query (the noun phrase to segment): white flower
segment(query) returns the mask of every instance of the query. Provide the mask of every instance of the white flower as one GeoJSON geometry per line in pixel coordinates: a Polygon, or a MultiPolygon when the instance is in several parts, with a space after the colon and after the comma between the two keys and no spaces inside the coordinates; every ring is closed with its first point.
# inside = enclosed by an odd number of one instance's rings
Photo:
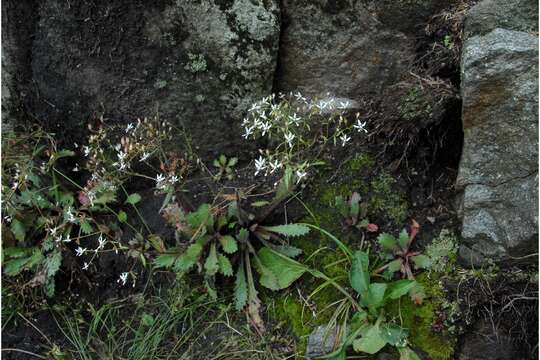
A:
{"type": "Polygon", "coordinates": [[[304,178],[307,176],[307,172],[302,172],[304,171],[297,170],[296,172],[297,178],[297,182],[296,182],[297,184],[304,178]]]}
{"type": "Polygon", "coordinates": [[[127,281],[128,275],[130,275],[126,272],[123,272],[120,276],[118,280],[117,279],[117,283],[122,283],[122,285],[125,285],[127,281]]]}
{"type": "Polygon", "coordinates": [[[174,185],[175,184],[179,181],[179,180],[178,176],[174,175],[175,176],[172,176],[169,180],[170,183],[174,185]]]}
{"type": "Polygon", "coordinates": [[[104,247],[107,241],[107,240],[102,237],[102,235],[101,233],[98,239],[98,246],[96,250],[97,251],[102,250],[104,247]]]}
{"type": "Polygon", "coordinates": [[[16,190],[18,188],[19,184],[18,182],[14,182],[12,185],[12,190],[16,190]]]}
{"type": "Polygon", "coordinates": [[[295,96],[297,100],[305,101],[306,100],[302,95],[300,92],[298,92],[293,96],[295,96]]]}
{"type": "Polygon", "coordinates": [[[59,228],[55,227],[51,229],[50,230],[50,234],[51,236],[55,236],[58,229],[59,228]]]}
{"type": "Polygon", "coordinates": [[[114,147],[114,148],[117,152],[120,151],[122,145],[120,144],[116,144],[114,147]]]}
{"type": "Polygon", "coordinates": [[[86,262],[84,262],[84,264],[82,268],[84,270],[88,270],[89,266],[90,265],[86,262]]]}
{"type": "Polygon", "coordinates": [[[88,157],[90,153],[90,148],[87,146],[83,146],[84,156],[88,157]]]}
{"type": "Polygon", "coordinates": [[[272,124],[268,122],[263,122],[261,126],[262,134],[262,136],[265,136],[266,132],[270,131],[269,130],[272,126],[272,124]]]}
{"type": "Polygon", "coordinates": [[[77,219],[72,212],[72,207],[69,207],[66,212],[67,218],[70,223],[74,223],[78,220],[77,219]]]}
{"type": "Polygon", "coordinates": [[[342,146],[345,146],[351,139],[350,137],[345,134],[343,134],[340,138],[342,142],[342,146]]]}
{"type": "Polygon", "coordinates": [[[83,248],[79,246],[75,251],[76,252],[76,256],[81,256],[88,250],[85,248],[83,248]]]}
{"type": "Polygon", "coordinates": [[[127,133],[131,130],[133,129],[133,124],[131,123],[129,123],[126,128],[125,131],[127,133]]]}
{"type": "Polygon", "coordinates": [[[344,102],[340,102],[340,107],[341,109],[345,109],[349,107],[351,103],[349,102],[351,101],[346,101],[344,102]]]}
{"type": "Polygon", "coordinates": [[[118,158],[120,162],[123,162],[127,155],[127,154],[122,151],[119,151],[117,154],[118,158]]]}
{"type": "Polygon", "coordinates": [[[352,126],[359,132],[364,131],[365,133],[369,133],[368,132],[365,128],[367,122],[362,123],[359,119],[358,119],[356,124],[352,126]]]}
{"type": "Polygon", "coordinates": [[[293,116],[289,116],[290,120],[296,125],[298,125],[298,124],[301,119],[302,118],[298,117],[296,113],[294,113],[293,116]]]}
{"type": "Polygon", "coordinates": [[[324,110],[327,106],[329,104],[325,103],[327,102],[321,101],[315,105],[320,111],[324,110]]]}
{"type": "Polygon", "coordinates": [[[276,170],[282,167],[282,165],[277,159],[273,162],[269,162],[270,168],[271,168],[270,173],[271,174],[275,172],[275,170],[276,170]]]}
{"type": "Polygon", "coordinates": [[[292,147],[292,141],[294,140],[295,136],[295,135],[289,132],[290,133],[285,134],[285,141],[288,143],[289,147],[292,147]]]}
{"type": "Polygon", "coordinates": [[[150,155],[149,153],[145,152],[144,151],[140,159],[141,162],[147,160],[150,155]]]}
{"type": "Polygon", "coordinates": [[[69,235],[66,235],[66,238],[61,241],[68,243],[72,241],[72,240],[69,235]]]}
{"type": "Polygon", "coordinates": [[[248,111],[251,112],[255,111],[260,109],[262,107],[259,104],[255,103],[254,103],[248,111]]]}
{"type": "Polygon", "coordinates": [[[255,161],[255,166],[256,170],[255,175],[256,177],[259,173],[267,168],[266,163],[266,159],[261,156],[257,159],[255,161]]]}
{"type": "Polygon", "coordinates": [[[246,139],[251,135],[253,134],[254,126],[250,127],[246,127],[245,129],[245,133],[242,136],[246,139]]]}

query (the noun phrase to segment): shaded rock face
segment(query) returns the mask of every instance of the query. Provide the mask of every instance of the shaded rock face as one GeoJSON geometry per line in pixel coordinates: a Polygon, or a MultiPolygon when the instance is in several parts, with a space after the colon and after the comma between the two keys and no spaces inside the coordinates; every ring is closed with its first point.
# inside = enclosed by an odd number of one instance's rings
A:
{"type": "Polygon", "coordinates": [[[507,335],[503,333],[499,333],[499,329],[493,327],[493,324],[481,319],[475,327],[473,334],[463,337],[463,341],[457,359],[460,360],[509,360],[516,359],[516,354],[517,352],[512,343],[512,339],[507,335]]]}
{"type": "Polygon", "coordinates": [[[254,2],[247,0],[215,1],[134,1],[118,0],[101,2],[46,0],[39,7],[39,22],[33,47],[32,69],[39,93],[36,112],[39,117],[67,133],[76,134],[89,119],[100,114],[117,121],[131,121],[135,118],[156,115],[188,130],[195,150],[200,146],[203,157],[212,148],[217,153],[223,150],[234,151],[239,140],[239,120],[249,105],[258,98],[271,92],[279,39],[280,15],[277,0],[254,2]]]}
{"type": "Polygon", "coordinates": [[[2,121],[3,125],[10,124],[20,119],[24,114],[25,103],[29,93],[29,85],[31,81],[30,61],[31,59],[32,37],[36,18],[36,6],[35,1],[29,0],[20,0],[18,1],[2,1],[2,8],[2,121]]]}
{"type": "Polygon", "coordinates": [[[468,36],[464,43],[462,59],[462,83],[464,146],[456,186],[463,191],[462,208],[463,225],[462,234],[465,246],[461,250],[461,256],[465,262],[479,263],[487,257],[496,260],[523,256],[537,251],[538,241],[538,204],[537,200],[538,172],[538,123],[538,37],[533,33],[515,30],[518,23],[521,30],[536,28],[537,18],[525,23],[522,12],[512,13],[500,10],[510,8],[530,8],[532,2],[524,1],[488,0],[479,4],[471,10],[466,21],[465,30],[468,36]],[[503,28],[508,24],[511,29],[503,28]]]}
{"type": "Polygon", "coordinates": [[[435,1],[395,1],[301,0],[284,0],[282,4],[283,24],[278,72],[276,82],[277,87],[283,91],[300,91],[309,96],[325,97],[327,93],[334,96],[358,100],[365,96],[376,96],[382,94],[383,90],[397,83],[409,73],[411,63],[415,56],[415,33],[424,26],[424,22],[444,6],[448,6],[449,2],[435,1]]]}

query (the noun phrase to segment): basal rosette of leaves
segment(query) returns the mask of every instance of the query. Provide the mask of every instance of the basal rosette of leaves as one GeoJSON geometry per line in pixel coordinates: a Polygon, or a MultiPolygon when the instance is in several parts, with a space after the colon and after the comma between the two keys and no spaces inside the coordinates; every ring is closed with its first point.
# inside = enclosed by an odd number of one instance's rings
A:
{"type": "MultiPolygon", "coordinates": [[[[109,126],[100,118],[93,125],[89,125],[89,136],[87,145],[71,144],[72,150],[60,149],[53,135],[35,127],[31,132],[10,131],[3,134],[2,189],[2,257],[3,273],[10,277],[32,273],[23,288],[43,287],[47,296],[53,296],[55,287],[55,276],[59,270],[67,253],[78,259],[68,263],[79,265],[83,271],[91,270],[94,262],[103,252],[130,250],[120,242],[121,226],[127,226],[133,230],[137,238],[148,239],[151,234],[136,206],[142,199],[138,193],[129,194],[123,186],[135,177],[142,177],[156,182],[156,191],[167,194],[164,205],[172,200],[186,166],[178,157],[165,155],[162,146],[167,137],[167,122],[156,123],[156,119],[138,121],[136,125],[130,123],[125,128],[117,125],[109,126]],[[127,214],[128,208],[133,208],[139,219],[130,219],[127,214]],[[146,166],[142,174],[131,169],[136,167],[146,166]],[[157,171],[151,162],[159,161],[161,171],[157,171]],[[74,163],[77,157],[84,159],[82,163],[74,163]]],[[[136,274],[127,269],[119,276],[119,282],[125,284],[129,275],[135,279],[136,274]]],[[[140,253],[140,260],[145,262],[144,256],[140,253]]]]}

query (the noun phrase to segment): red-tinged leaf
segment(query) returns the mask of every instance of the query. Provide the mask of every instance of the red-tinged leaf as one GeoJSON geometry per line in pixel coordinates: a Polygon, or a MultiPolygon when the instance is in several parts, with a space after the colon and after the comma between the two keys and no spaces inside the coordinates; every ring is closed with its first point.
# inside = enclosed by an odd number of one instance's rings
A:
{"type": "Polygon", "coordinates": [[[84,191],[79,191],[78,194],[77,198],[79,202],[80,202],[82,206],[85,206],[90,205],[90,200],[89,198],[84,191]]]}
{"type": "Polygon", "coordinates": [[[410,229],[410,237],[409,244],[411,244],[413,240],[414,240],[420,229],[420,225],[413,219],[412,218],[412,223],[410,229]]]}
{"type": "Polygon", "coordinates": [[[371,223],[367,225],[367,231],[370,232],[377,232],[379,229],[378,225],[371,223]]]}

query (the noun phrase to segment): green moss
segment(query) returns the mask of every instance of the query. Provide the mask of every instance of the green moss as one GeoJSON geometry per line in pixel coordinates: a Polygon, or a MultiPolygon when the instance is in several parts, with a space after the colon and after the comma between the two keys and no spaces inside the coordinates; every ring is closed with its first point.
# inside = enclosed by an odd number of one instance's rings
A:
{"type": "Polygon", "coordinates": [[[421,350],[427,353],[432,360],[447,360],[453,357],[456,344],[456,338],[445,329],[440,334],[433,330],[432,326],[436,319],[436,312],[441,309],[445,302],[445,298],[442,286],[439,277],[433,274],[429,276],[425,273],[421,273],[416,279],[424,287],[427,296],[422,305],[417,305],[407,297],[404,297],[387,305],[386,309],[389,315],[394,317],[398,325],[401,321],[403,326],[409,330],[409,341],[413,347],[421,350]]]}
{"type": "Polygon", "coordinates": [[[358,153],[354,158],[350,160],[348,164],[351,170],[357,171],[360,170],[369,168],[373,166],[374,164],[374,160],[366,153],[358,153]]]}
{"type": "Polygon", "coordinates": [[[394,188],[395,180],[387,174],[381,174],[370,183],[370,191],[369,210],[370,214],[381,215],[387,217],[396,224],[400,225],[405,222],[407,215],[408,205],[403,194],[394,188]]]}

